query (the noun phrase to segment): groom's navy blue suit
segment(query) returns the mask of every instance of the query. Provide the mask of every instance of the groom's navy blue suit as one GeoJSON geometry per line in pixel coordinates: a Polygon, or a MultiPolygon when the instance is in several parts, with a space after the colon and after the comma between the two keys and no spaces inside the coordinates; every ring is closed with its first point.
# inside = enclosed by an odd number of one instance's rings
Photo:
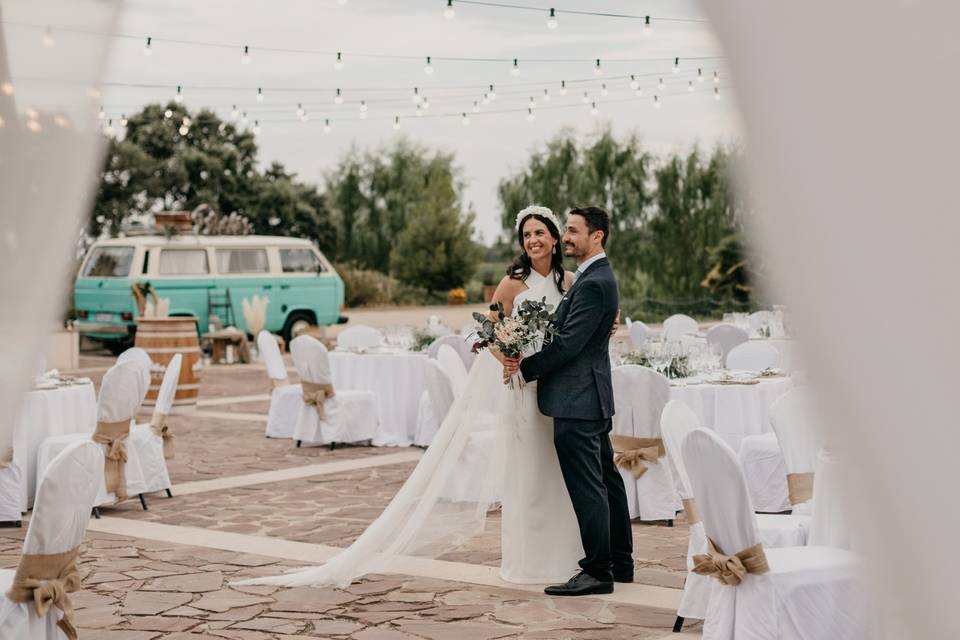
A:
{"type": "Polygon", "coordinates": [[[586,557],[580,561],[581,569],[601,581],[611,581],[614,574],[633,576],[632,535],[624,483],[614,463],[609,435],[614,408],[609,351],[609,338],[619,307],[617,283],[609,261],[604,257],[591,264],[580,275],[556,309],[556,331],[551,342],[539,352],[523,359],[519,365],[525,381],[538,381],[538,402],[541,413],[554,418],[554,440],[561,468],[577,517],[586,557]]]}

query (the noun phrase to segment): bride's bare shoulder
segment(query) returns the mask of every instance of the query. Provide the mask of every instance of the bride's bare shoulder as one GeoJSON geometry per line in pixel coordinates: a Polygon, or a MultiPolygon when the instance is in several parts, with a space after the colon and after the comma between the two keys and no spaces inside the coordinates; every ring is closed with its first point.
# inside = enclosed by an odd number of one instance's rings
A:
{"type": "Polygon", "coordinates": [[[494,295],[494,301],[511,301],[521,292],[527,288],[523,280],[512,278],[509,276],[504,276],[498,285],[494,295]]]}

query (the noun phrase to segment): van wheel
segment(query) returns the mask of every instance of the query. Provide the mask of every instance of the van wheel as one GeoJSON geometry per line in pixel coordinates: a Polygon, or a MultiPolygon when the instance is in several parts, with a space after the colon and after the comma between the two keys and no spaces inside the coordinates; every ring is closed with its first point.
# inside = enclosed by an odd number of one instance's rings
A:
{"type": "Polygon", "coordinates": [[[312,313],[306,312],[293,312],[287,319],[282,332],[282,336],[289,350],[290,341],[302,331],[311,326],[316,324],[316,320],[312,313]]]}

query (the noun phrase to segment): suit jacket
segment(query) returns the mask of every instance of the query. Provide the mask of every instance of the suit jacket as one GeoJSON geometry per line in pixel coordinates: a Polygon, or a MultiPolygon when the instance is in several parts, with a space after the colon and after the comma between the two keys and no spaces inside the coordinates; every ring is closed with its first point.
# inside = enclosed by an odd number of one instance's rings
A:
{"type": "Polygon", "coordinates": [[[538,403],[541,413],[550,417],[586,420],[601,420],[610,418],[614,413],[614,405],[609,354],[609,339],[619,306],[618,288],[612,268],[607,258],[601,258],[587,268],[560,302],[556,311],[556,328],[552,341],[539,352],[523,359],[520,364],[521,373],[527,382],[538,381],[538,403]]]}

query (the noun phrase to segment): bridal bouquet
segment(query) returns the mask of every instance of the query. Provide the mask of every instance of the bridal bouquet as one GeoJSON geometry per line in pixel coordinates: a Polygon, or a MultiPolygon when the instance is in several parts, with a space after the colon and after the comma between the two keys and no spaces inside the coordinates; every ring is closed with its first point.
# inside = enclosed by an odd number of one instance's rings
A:
{"type": "MultiPolygon", "coordinates": [[[[516,315],[506,316],[502,303],[491,305],[491,311],[495,311],[497,316],[496,322],[484,314],[474,313],[473,317],[480,324],[474,334],[477,339],[473,346],[473,351],[477,352],[485,348],[494,348],[508,358],[518,358],[530,351],[538,350],[553,331],[555,318],[551,307],[544,297],[541,301],[524,300],[517,309],[516,315]]],[[[511,378],[510,389],[516,388],[511,378]]]]}

